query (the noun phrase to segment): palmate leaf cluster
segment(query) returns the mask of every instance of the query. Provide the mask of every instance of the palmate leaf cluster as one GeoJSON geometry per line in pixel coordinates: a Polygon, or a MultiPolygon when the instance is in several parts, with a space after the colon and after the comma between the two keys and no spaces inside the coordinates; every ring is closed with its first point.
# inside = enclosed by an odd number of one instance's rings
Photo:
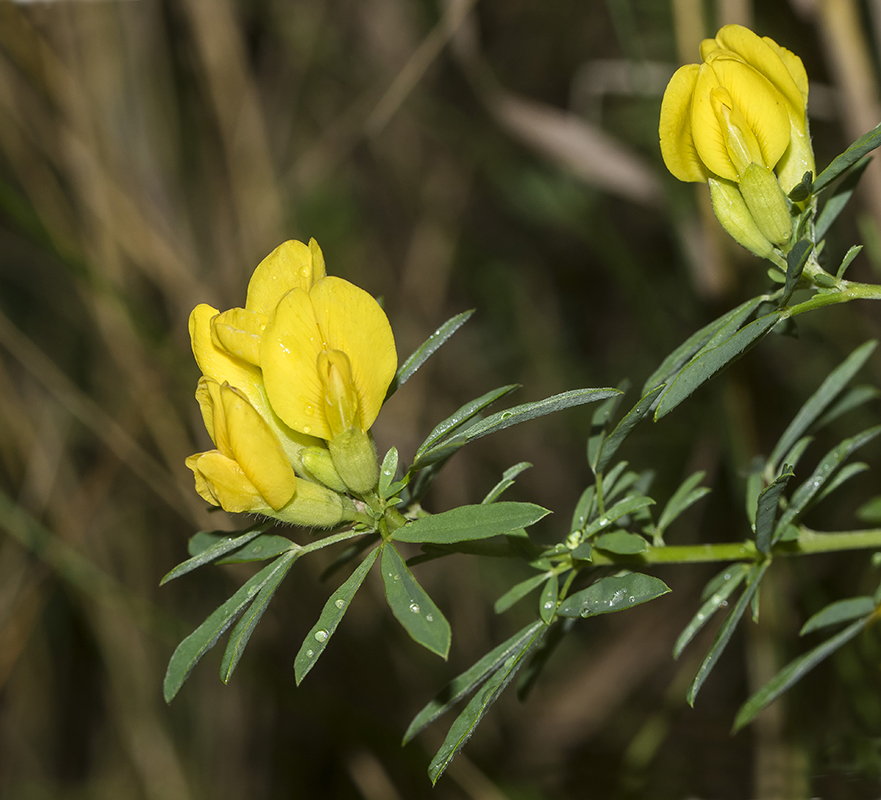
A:
{"type": "MultiPolygon", "coordinates": [[[[678,657],[711,618],[728,609],[686,695],[692,705],[748,611],[758,619],[760,588],[777,558],[838,547],[802,524],[806,513],[868,467],[848,459],[881,433],[881,424],[852,434],[804,469],[815,434],[843,415],[879,398],[876,388],[850,385],[876,349],[875,341],[861,345],[833,370],[791,420],[767,458],[757,459],[745,483],[744,539],[723,550],[668,546],[664,538],[681,514],[707,494],[702,471],[687,477],[662,505],[652,496],[654,471],[617,459],[619,448],[643,420],[664,418],[721,370],[800,313],[861,296],[842,277],[859,250],[851,247],[834,276],[819,267],[824,235],[851,195],[866,163],[866,154],[881,143],[881,127],[857,142],[813,181],[809,173],[792,194],[797,239],[787,255],[787,272],[771,271],[777,287],[730,310],[692,335],[660,363],[629,408],[622,405],[630,393],[627,380],[617,388],[581,389],[490,413],[490,408],[519,388],[505,385],[469,402],[434,427],[405,466],[394,447],[383,457],[377,489],[366,501],[373,519],[300,545],[274,531],[272,523],[261,521],[236,535],[201,532],[190,539],[190,558],[164,576],[163,583],[211,563],[269,562],[178,646],[170,661],[164,686],[166,700],[172,700],[202,656],[230,631],[221,663],[221,680],[229,681],[255,628],[282,581],[301,557],[328,546],[343,546],[329,573],[352,568],[328,599],[295,658],[294,671],[298,685],[317,664],[370,571],[379,569],[390,611],[416,643],[446,659],[453,633],[445,616],[417,580],[412,567],[454,554],[519,559],[533,572],[497,598],[494,611],[502,615],[519,602],[533,602],[534,619],[447,684],[411,721],[404,743],[464,701],[428,771],[435,783],[503,692],[516,678],[518,695],[525,696],[560,643],[581,619],[624,611],[663,596],[670,588],[648,571],[668,562],[724,561],[726,565],[704,588],[696,613],[677,639],[672,655],[678,657]],[[500,499],[529,464],[523,461],[508,469],[480,502],[429,516],[420,506],[434,479],[462,447],[482,437],[547,414],[595,402],[585,456],[593,478],[576,503],[568,527],[555,518],[556,542],[539,544],[527,531],[551,512],[537,505],[500,499]],[[832,188],[819,216],[817,194],[832,188]],[[407,558],[416,544],[422,551],[407,558]]],[[[827,657],[865,630],[878,614],[881,590],[874,595],[837,599],[808,619],[800,635],[828,637],[795,659],[743,704],[733,723],[735,731],[827,657]]],[[[470,311],[445,322],[399,369],[387,393],[390,397],[469,319],[470,311]]],[[[860,510],[869,522],[881,519],[881,497],[860,510]]]]}

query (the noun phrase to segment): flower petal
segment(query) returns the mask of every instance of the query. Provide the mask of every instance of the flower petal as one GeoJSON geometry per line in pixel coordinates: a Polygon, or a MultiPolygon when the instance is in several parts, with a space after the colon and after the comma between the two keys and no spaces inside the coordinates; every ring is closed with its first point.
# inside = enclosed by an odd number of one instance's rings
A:
{"type": "Polygon", "coordinates": [[[259,360],[260,338],[268,320],[267,315],[241,308],[234,308],[223,312],[214,317],[211,322],[211,329],[212,341],[219,347],[253,365],[259,367],[259,360]]]}
{"type": "Polygon", "coordinates": [[[362,431],[367,431],[375,421],[397,367],[397,358],[393,333],[385,313],[374,298],[367,292],[341,278],[328,277],[316,283],[310,293],[316,319],[324,340],[324,350],[342,350],[348,357],[351,365],[352,378],[360,403],[362,431]]]}
{"type": "MultiPolygon", "coordinates": [[[[797,81],[785,62],[781,58],[779,52],[769,45],[770,40],[761,38],[748,28],[738,25],[726,25],[719,30],[715,39],[721,47],[732,51],[741,59],[756,70],[775,86],[795,113],[804,115],[805,100],[797,81]]],[[[804,81],[805,88],[807,83],[806,75],[804,81]]]]}
{"type": "Polygon", "coordinates": [[[696,151],[705,168],[716,175],[736,182],[740,178],[729,155],[727,143],[727,130],[722,129],[711,99],[713,90],[719,89],[719,82],[712,68],[706,64],[699,65],[692,105],[692,133],[696,151]]]}
{"type": "Polygon", "coordinates": [[[721,49],[710,55],[707,63],[723,88],[727,89],[735,105],[757,140],[764,159],[764,165],[773,168],[788,147],[791,137],[790,118],[782,95],[769,80],[748,64],[721,49]]]}
{"type": "Polygon", "coordinates": [[[262,337],[260,357],[267,396],[274,411],[285,424],[296,431],[325,439],[330,438],[330,431],[322,412],[322,387],[317,370],[317,356],[325,347],[309,294],[301,288],[295,288],[284,296],[271,316],[262,337]]]}
{"type": "Polygon", "coordinates": [[[278,510],[288,503],[294,494],[297,483],[294,472],[276,436],[263,419],[241,392],[224,383],[220,391],[231,451],[235,459],[248,479],[274,510],[278,510]]]}
{"type": "Polygon", "coordinates": [[[692,99],[699,69],[699,65],[687,65],[680,68],[672,77],[663,96],[659,126],[660,147],[663,159],[669,171],[681,181],[700,182],[707,181],[707,172],[696,151],[692,131],[692,99]]]}
{"type": "Polygon", "coordinates": [[[194,354],[197,364],[204,375],[220,384],[227,382],[244,392],[255,408],[262,411],[266,404],[261,395],[259,387],[262,381],[260,370],[254,366],[233,355],[212,340],[211,331],[211,321],[218,314],[217,310],[205,304],[200,304],[192,312],[189,319],[189,329],[194,354]]]}
{"type": "Polygon", "coordinates": [[[220,386],[215,380],[202,376],[199,380],[196,392],[196,398],[199,403],[206,429],[218,450],[228,457],[232,457],[227,431],[224,409],[221,401],[220,386]]]}
{"type": "Polygon", "coordinates": [[[324,259],[316,243],[314,247],[295,240],[290,240],[283,243],[262,260],[255,270],[249,283],[245,309],[269,315],[284,295],[293,288],[299,288],[308,291],[316,280],[324,276],[324,259]],[[315,258],[316,252],[319,257],[317,263],[315,258]]]}
{"type": "Polygon", "coordinates": [[[233,460],[215,450],[193,455],[186,459],[186,464],[194,473],[196,484],[196,491],[209,503],[220,506],[225,510],[233,513],[240,512],[263,513],[271,510],[265,500],[247,478],[239,465],[233,460]]]}

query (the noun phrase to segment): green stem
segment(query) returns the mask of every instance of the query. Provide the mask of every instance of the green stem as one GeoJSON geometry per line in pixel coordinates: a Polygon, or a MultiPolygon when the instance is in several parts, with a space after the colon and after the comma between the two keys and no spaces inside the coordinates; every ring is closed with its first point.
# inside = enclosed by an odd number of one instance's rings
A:
{"type": "Polygon", "coordinates": [[[805,301],[789,308],[789,316],[796,316],[825,306],[848,302],[859,299],[881,299],[881,286],[848,281],[840,280],[837,288],[820,289],[817,294],[805,301]]]}
{"type": "MultiPolygon", "coordinates": [[[[741,543],[705,544],[701,545],[652,547],[645,553],[623,556],[594,550],[591,564],[595,566],[610,565],[633,566],[661,564],[708,563],[719,562],[758,561],[761,557],[751,540],[741,543]]],[[[881,529],[874,529],[833,533],[818,533],[802,527],[798,541],[780,542],[771,551],[771,556],[795,556],[863,549],[881,549],[881,529]]]]}

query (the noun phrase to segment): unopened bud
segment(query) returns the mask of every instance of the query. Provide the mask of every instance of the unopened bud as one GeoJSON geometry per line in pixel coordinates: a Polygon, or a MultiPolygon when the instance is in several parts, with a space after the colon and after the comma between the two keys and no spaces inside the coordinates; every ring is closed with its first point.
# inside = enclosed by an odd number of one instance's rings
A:
{"type": "Polygon", "coordinates": [[[298,481],[294,497],[285,507],[268,515],[298,526],[327,528],[335,526],[346,520],[354,519],[355,507],[350,500],[323,486],[303,479],[298,481]]]}
{"type": "Polygon", "coordinates": [[[327,448],[318,446],[304,448],[300,453],[302,464],[311,476],[321,483],[337,492],[346,492],[348,488],[335,468],[330,452],[327,448]]]}
{"type": "Polygon", "coordinates": [[[758,227],[736,183],[723,179],[709,178],[709,185],[714,213],[730,236],[742,246],[761,258],[771,258],[774,253],[774,246],[758,227]]]}
{"type": "Polygon", "coordinates": [[[772,243],[785,249],[792,236],[792,220],[785,195],[776,177],[770,169],[752,162],[741,176],[740,191],[748,208],[760,231],[772,243]]]}
{"type": "Polygon", "coordinates": [[[362,494],[371,490],[377,483],[379,472],[375,447],[369,434],[353,426],[347,431],[329,441],[328,446],[336,470],[348,488],[355,493],[362,494]]]}

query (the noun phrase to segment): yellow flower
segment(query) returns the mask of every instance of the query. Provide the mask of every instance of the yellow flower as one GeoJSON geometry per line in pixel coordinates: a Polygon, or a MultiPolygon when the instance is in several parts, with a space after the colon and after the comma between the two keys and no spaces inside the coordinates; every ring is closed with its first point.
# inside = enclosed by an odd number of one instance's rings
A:
{"type": "Polygon", "coordinates": [[[335,492],[297,477],[276,435],[242,393],[227,383],[221,384],[203,376],[198,383],[197,396],[206,427],[217,449],[188,457],[186,464],[194,472],[197,492],[206,500],[231,512],[259,513],[295,524],[324,527],[334,526],[349,517],[354,507],[335,492]]]}
{"type": "Polygon", "coordinates": [[[249,283],[245,306],[221,312],[203,303],[192,311],[189,326],[194,355],[202,374],[197,393],[204,421],[217,449],[189,457],[186,464],[195,473],[197,490],[204,499],[229,511],[250,511],[305,525],[333,525],[355,512],[352,501],[341,496],[345,491],[366,492],[375,486],[378,470],[374,446],[368,432],[379,411],[396,368],[394,340],[385,313],[370,295],[342,279],[326,277],[324,258],[316,242],[284,242],[258,265],[249,283]]]}
{"type": "MultiPolygon", "coordinates": [[[[806,112],[809,83],[801,60],[791,52],[739,25],[728,25],[720,29],[715,39],[707,39],[701,45],[702,64],[683,65],[673,76],[663,98],[659,128],[661,151],[666,167],[680,180],[698,182],[730,182],[725,191],[716,190],[716,196],[729,195],[732,187],[739,191],[763,239],[759,250],[788,244],[791,234],[791,221],[786,196],[802,179],[806,172],[815,172],[806,112]]],[[[736,219],[726,219],[718,207],[715,213],[738,241],[754,238],[738,231],[736,219]]]]}

